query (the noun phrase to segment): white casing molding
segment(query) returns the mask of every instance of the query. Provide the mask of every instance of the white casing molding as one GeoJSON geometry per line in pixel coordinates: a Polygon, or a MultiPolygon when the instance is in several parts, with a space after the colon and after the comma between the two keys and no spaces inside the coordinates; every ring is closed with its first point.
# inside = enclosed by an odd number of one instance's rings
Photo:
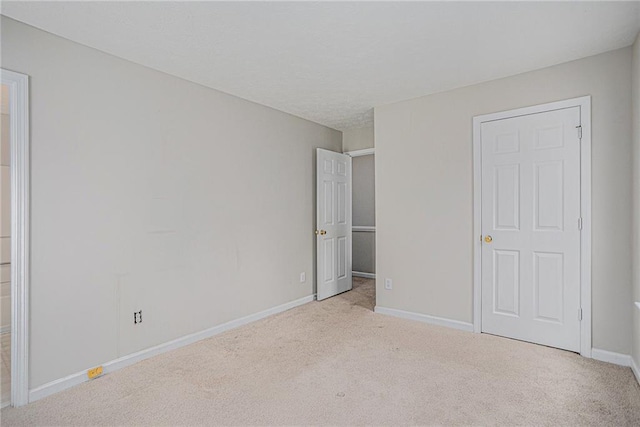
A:
{"type": "Polygon", "coordinates": [[[2,84],[9,86],[10,144],[11,170],[11,305],[11,405],[16,407],[28,404],[29,371],[28,367],[29,355],[29,244],[30,240],[29,233],[30,144],[29,129],[29,76],[3,69],[0,71],[2,84]]]}
{"type": "Polygon", "coordinates": [[[350,151],[342,153],[348,155],[351,157],[356,157],[370,155],[374,155],[375,153],[375,148],[367,148],[369,149],[365,149],[350,151]]]}
{"type": "Polygon", "coordinates": [[[355,277],[360,277],[365,278],[374,279],[376,278],[376,274],[374,273],[360,272],[356,271],[352,271],[352,276],[355,277]]]}
{"type": "Polygon", "coordinates": [[[600,349],[593,348],[591,352],[591,357],[596,360],[610,363],[622,366],[630,367],[632,364],[632,359],[630,355],[623,354],[600,349]]]}
{"type": "Polygon", "coordinates": [[[452,328],[473,333],[473,324],[465,322],[454,320],[433,316],[384,307],[376,306],[374,310],[377,313],[383,314],[406,319],[419,321],[424,323],[452,328]]]}
{"type": "Polygon", "coordinates": [[[480,239],[482,231],[481,213],[482,201],[481,180],[482,176],[481,165],[481,126],[483,122],[491,121],[573,107],[580,107],[580,112],[582,132],[581,153],[581,206],[582,228],[580,249],[581,253],[580,269],[581,285],[581,300],[582,316],[580,336],[580,354],[585,357],[592,357],[591,314],[591,95],[572,99],[501,112],[477,116],[473,118],[473,152],[474,202],[473,245],[474,251],[473,326],[474,332],[480,333],[482,329],[481,322],[481,257],[482,245],[480,239]]]}
{"type": "MultiPolygon", "coordinates": [[[[315,300],[315,295],[311,295],[250,315],[224,323],[220,325],[176,339],[172,341],[149,348],[102,364],[105,375],[157,355],[182,347],[227,331],[288,310],[315,300]]],[[[87,370],[93,367],[87,367],[87,369],[37,387],[29,392],[29,402],[33,402],[87,381],[87,370]]]]}

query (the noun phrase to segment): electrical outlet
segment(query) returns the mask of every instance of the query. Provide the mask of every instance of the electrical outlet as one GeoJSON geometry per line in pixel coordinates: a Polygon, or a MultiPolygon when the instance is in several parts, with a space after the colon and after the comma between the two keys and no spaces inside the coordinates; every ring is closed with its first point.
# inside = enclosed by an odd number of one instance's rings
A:
{"type": "Polygon", "coordinates": [[[98,367],[90,369],[87,371],[87,375],[89,379],[93,379],[103,374],[103,368],[102,366],[98,366],[98,367]]]}
{"type": "Polygon", "coordinates": [[[305,283],[306,281],[306,274],[307,273],[303,272],[301,273],[300,274],[300,283],[305,283]]]}
{"type": "Polygon", "coordinates": [[[393,288],[393,283],[392,279],[388,278],[385,279],[385,284],[384,286],[386,290],[392,290],[393,288]]]}
{"type": "Polygon", "coordinates": [[[133,313],[134,317],[134,324],[137,324],[142,323],[142,310],[138,311],[133,313]]]}

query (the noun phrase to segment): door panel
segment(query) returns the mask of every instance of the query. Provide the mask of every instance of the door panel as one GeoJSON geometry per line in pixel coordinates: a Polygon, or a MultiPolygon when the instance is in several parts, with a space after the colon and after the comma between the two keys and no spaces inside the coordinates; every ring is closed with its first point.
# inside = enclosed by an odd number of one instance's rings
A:
{"type": "Polygon", "coordinates": [[[481,124],[482,158],[482,235],[492,240],[482,242],[482,331],[494,334],[576,351],[580,351],[580,232],[578,225],[580,214],[580,141],[576,127],[580,125],[580,108],[575,107],[488,122],[481,124]]]}
{"type": "Polygon", "coordinates": [[[352,175],[351,160],[349,156],[321,149],[317,149],[317,289],[317,299],[321,300],[348,290],[352,289],[352,198],[351,183],[352,175]]]}
{"type": "Polygon", "coordinates": [[[519,230],[520,215],[519,196],[520,187],[519,183],[520,169],[518,164],[502,165],[495,167],[494,188],[494,195],[495,205],[493,219],[494,217],[494,228],[502,230],[519,230]]]}
{"type": "Polygon", "coordinates": [[[335,251],[334,246],[335,239],[331,238],[325,238],[321,240],[324,247],[324,251],[323,256],[325,261],[324,266],[324,273],[323,282],[330,284],[335,281],[334,269],[335,251]]]}
{"type": "Polygon", "coordinates": [[[494,293],[494,312],[498,313],[519,316],[519,288],[520,278],[519,273],[520,255],[519,251],[514,251],[496,250],[493,255],[494,257],[494,270],[495,270],[493,291],[494,293]]]}
{"type": "Polygon", "coordinates": [[[564,198],[563,193],[564,188],[563,181],[564,172],[563,161],[542,162],[538,162],[534,164],[534,185],[533,196],[534,227],[535,231],[550,230],[563,231],[563,202],[564,198]]]}
{"type": "Polygon", "coordinates": [[[334,208],[333,210],[334,193],[333,189],[335,184],[329,180],[327,181],[323,181],[324,201],[324,207],[321,211],[324,213],[323,218],[322,225],[325,226],[333,225],[333,220],[334,208]]]}
{"type": "Polygon", "coordinates": [[[347,221],[347,215],[348,211],[346,206],[347,202],[347,182],[337,182],[338,193],[337,198],[338,202],[337,205],[337,218],[338,224],[345,225],[347,221]]]}
{"type": "Polygon", "coordinates": [[[550,253],[534,252],[534,278],[533,282],[535,299],[534,300],[534,318],[542,320],[553,321],[562,323],[563,317],[563,290],[565,289],[564,278],[564,258],[562,253],[550,253]]]}

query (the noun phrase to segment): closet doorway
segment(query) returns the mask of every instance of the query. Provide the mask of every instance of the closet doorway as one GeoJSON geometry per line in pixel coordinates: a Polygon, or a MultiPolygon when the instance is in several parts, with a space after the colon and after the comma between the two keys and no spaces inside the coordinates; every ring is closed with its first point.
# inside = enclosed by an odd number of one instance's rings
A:
{"type": "Polygon", "coordinates": [[[371,302],[375,305],[376,252],[375,199],[375,148],[346,152],[352,159],[352,241],[352,266],[353,288],[370,295],[371,302]]]}

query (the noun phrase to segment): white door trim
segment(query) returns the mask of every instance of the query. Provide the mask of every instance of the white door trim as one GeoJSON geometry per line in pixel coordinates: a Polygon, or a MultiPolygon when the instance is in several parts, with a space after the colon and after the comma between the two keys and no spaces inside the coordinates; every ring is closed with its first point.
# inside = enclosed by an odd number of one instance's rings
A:
{"type": "Polygon", "coordinates": [[[581,155],[581,212],[582,222],[580,267],[581,285],[581,306],[582,310],[580,354],[585,357],[591,357],[591,232],[591,95],[572,99],[506,111],[477,116],[473,118],[474,206],[474,232],[473,236],[474,264],[474,313],[473,318],[474,332],[481,332],[481,235],[481,208],[482,204],[481,179],[482,175],[481,166],[481,123],[567,108],[579,107],[582,127],[581,155]]]}
{"type": "Polygon", "coordinates": [[[357,157],[369,155],[374,155],[375,153],[375,148],[367,148],[369,149],[365,149],[350,151],[342,153],[348,155],[351,157],[357,157]]]}
{"type": "Polygon", "coordinates": [[[26,75],[2,69],[0,71],[2,84],[8,85],[10,89],[9,109],[10,113],[11,196],[11,302],[12,306],[11,341],[11,404],[16,407],[27,404],[29,393],[29,373],[28,369],[29,353],[29,244],[29,189],[30,167],[29,111],[29,81],[26,75]]]}

